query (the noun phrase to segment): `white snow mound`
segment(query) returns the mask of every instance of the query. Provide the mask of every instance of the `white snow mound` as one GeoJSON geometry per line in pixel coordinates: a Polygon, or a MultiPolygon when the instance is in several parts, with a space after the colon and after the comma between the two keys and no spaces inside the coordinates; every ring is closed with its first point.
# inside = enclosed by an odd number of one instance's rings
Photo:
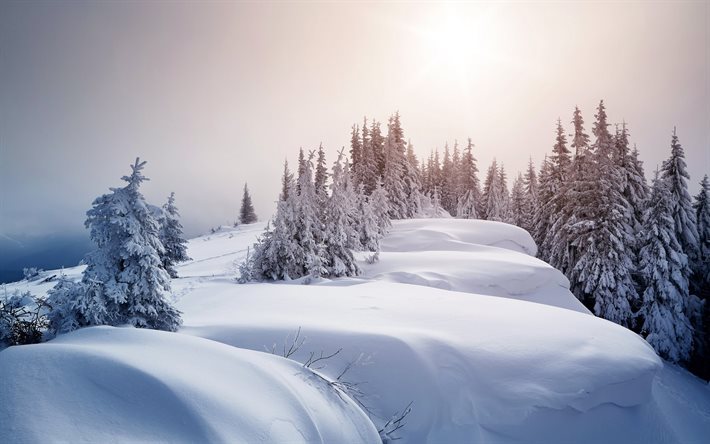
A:
{"type": "Polygon", "coordinates": [[[569,281],[561,272],[535,257],[536,247],[530,235],[525,230],[505,223],[477,220],[449,219],[414,219],[394,222],[391,233],[383,240],[379,263],[362,265],[365,277],[377,280],[427,286],[456,291],[517,299],[551,305],[585,313],[590,313],[569,290],[569,281]]]}
{"type": "Polygon", "coordinates": [[[378,442],[378,434],[371,422],[354,402],[337,394],[324,380],[295,362],[269,354],[237,349],[220,343],[185,335],[129,328],[94,327],[80,330],[40,345],[7,348],[0,354],[0,436],[19,443],[44,442],[211,442],[252,443],[256,442],[367,443],[378,442]]]}

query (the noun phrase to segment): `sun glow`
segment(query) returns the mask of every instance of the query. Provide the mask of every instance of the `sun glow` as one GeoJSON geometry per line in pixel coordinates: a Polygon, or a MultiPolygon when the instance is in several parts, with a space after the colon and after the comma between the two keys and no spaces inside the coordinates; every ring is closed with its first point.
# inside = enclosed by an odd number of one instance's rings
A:
{"type": "Polygon", "coordinates": [[[503,61],[498,47],[493,9],[489,7],[475,10],[455,6],[451,6],[434,15],[425,18],[415,32],[418,38],[419,51],[421,59],[421,69],[416,80],[420,82],[428,79],[437,78],[444,82],[453,83],[460,92],[466,93],[473,81],[485,72],[492,72],[503,61]]]}

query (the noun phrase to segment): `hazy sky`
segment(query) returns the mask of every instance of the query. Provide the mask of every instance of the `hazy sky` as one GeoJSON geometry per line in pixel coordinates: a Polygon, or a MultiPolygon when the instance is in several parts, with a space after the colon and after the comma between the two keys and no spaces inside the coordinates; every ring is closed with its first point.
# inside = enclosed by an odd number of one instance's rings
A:
{"type": "Polygon", "coordinates": [[[152,1],[148,2],[1,2],[0,7],[0,234],[11,237],[83,230],[84,214],[95,197],[118,185],[137,154],[147,161],[145,195],[156,204],[174,190],[189,235],[235,219],[244,182],[249,182],[258,214],[266,220],[274,207],[284,157],[294,162],[299,146],[314,148],[322,141],[332,162],[336,150],[349,143],[350,126],[367,115],[385,121],[391,112],[400,111],[405,131],[421,156],[449,141],[473,138],[480,169],[484,170],[495,155],[511,175],[524,167],[530,154],[538,164],[553,145],[556,118],[561,117],[568,129],[575,104],[581,106],[590,133],[595,105],[604,97],[612,122],[629,121],[632,139],[638,145],[648,173],[667,155],[672,127],[676,125],[690,165],[694,193],[702,174],[710,170],[710,8],[707,3],[526,3],[457,5],[423,4],[263,4],[152,1]]]}

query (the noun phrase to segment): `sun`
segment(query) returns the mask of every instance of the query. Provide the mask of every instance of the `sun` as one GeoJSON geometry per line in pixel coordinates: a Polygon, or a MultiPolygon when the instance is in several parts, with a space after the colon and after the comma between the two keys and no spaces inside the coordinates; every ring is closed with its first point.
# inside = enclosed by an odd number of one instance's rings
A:
{"type": "Polygon", "coordinates": [[[494,70],[501,61],[499,52],[496,45],[495,18],[491,8],[473,10],[455,5],[438,11],[424,18],[415,31],[419,47],[418,51],[421,65],[421,69],[417,77],[420,82],[426,78],[451,83],[463,90],[467,89],[473,80],[484,72],[494,70]]]}

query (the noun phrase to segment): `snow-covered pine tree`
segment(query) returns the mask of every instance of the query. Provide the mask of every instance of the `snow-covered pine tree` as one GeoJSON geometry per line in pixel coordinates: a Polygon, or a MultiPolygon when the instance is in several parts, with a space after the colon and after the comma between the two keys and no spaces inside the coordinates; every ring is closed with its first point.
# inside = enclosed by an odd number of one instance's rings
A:
{"type": "Polygon", "coordinates": [[[442,177],[442,181],[440,191],[441,205],[449,214],[455,214],[457,205],[455,192],[456,182],[455,184],[454,170],[448,143],[446,143],[444,150],[444,157],[441,171],[442,177]]]}
{"type": "MultiPolygon", "coordinates": [[[[328,187],[327,183],[328,179],[328,172],[326,162],[325,152],[321,143],[319,146],[315,165],[314,186],[316,196],[317,218],[321,225],[321,229],[316,232],[322,232],[325,230],[324,223],[326,220],[326,208],[328,204],[328,187]]],[[[320,244],[324,240],[316,238],[320,244]]]]}
{"type": "Polygon", "coordinates": [[[469,137],[467,146],[464,151],[461,160],[460,175],[461,189],[463,193],[457,208],[457,217],[467,219],[472,219],[480,217],[477,211],[481,197],[480,184],[477,174],[478,170],[475,157],[472,154],[473,144],[469,137]]]}
{"type": "MultiPolygon", "coordinates": [[[[482,195],[483,207],[482,215],[486,220],[499,221],[505,221],[507,216],[507,196],[504,196],[504,189],[502,179],[501,171],[495,158],[488,169],[483,191],[482,195]]],[[[507,186],[505,191],[507,193],[507,186]]]]}
{"type": "Polygon", "coordinates": [[[372,196],[369,199],[364,189],[364,184],[359,184],[356,202],[357,217],[356,222],[356,226],[359,237],[359,243],[362,250],[367,251],[375,252],[379,251],[379,243],[382,233],[373,209],[372,196]]]}
{"type": "Polygon", "coordinates": [[[290,171],[288,166],[288,162],[286,159],[284,162],[284,167],[281,184],[281,192],[279,197],[279,201],[286,201],[288,198],[291,191],[295,189],[294,175],[290,171]]]}
{"type": "Polygon", "coordinates": [[[539,250],[547,256],[543,258],[556,268],[559,265],[549,261],[552,259],[550,254],[553,248],[551,244],[556,236],[554,231],[555,221],[565,204],[565,193],[562,191],[568,179],[571,162],[570,152],[567,146],[567,139],[560,119],[558,119],[556,130],[556,139],[549,162],[550,169],[547,186],[549,187],[548,191],[551,193],[541,205],[544,206],[541,213],[547,216],[548,220],[542,226],[546,228],[545,233],[541,233],[542,243],[539,250]]]}
{"type": "Polygon", "coordinates": [[[358,125],[354,124],[352,127],[351,135],[350,156],[351,170],[352,180],[355,186],[358,186],[362,181],[362,161],[363,153],[362,142],[360,138],[360,130],[358,125]]]}
{"type": "Polygon", "coordinates": [[[378,180],[384,178],[385,170],[385,137],[382,135],[380,122],[373,119],[371,125],[369,135],[369,142],[374,162],[375,170],[376,174],[375,178],[378,180]]]}
{"type": "Polygon", "coordinates": [[[359,240],[359,234],[356,229],[355,211],[356,205],[349,182],[350,181],[347,163],[343,166],[344,156],[342,150],[332,168],[332,174],[331,195],[327,202],[324,246],[325,266],[329,277],[354,276],[360,273],[351,249],[353,240],[359,240]]]}
{"type": "Polygon", "coordinates": [[[422,185],[418,159],[414,152],[414,148],[412,143],[408,140],[406,159],[406,169],[404,178],[405,186],[405,191],[407,195],[407,217],[411,218],[420,213],[421,207],[422,191],[421,193],[422,185]]]}
{"type": "Polygon", "coordinates": [[[239,218],[241,224],[249,224],[257,222],[258,219],[254,210],[251,197],[249,192],[247,183],[245,183],[243,191],[243,195],[240,210],[240,214],[239,218]]]}
{"type": "Polygon", "coordinates": [[[369,197],[376,188],[379,178],[379,174],[377,168],[376,157],[373,150],[366,119],[364,119],[362,129],[362,163],[360,171],[362,183],[365,185],[365,192],[369,197]]]}
{"type": "Polygon", "coordinates": [[[551,253],[545,249],[546,242],[545,240],[549,233],[552,222],[553,215],[550,211],[552,207],[548,203],[552,200],[554,193],[554,188],[550,163],[546,155],[543,160],[538,178],[538,206],[534,214],[534,219],[533,230],[531,234],[538,248],[537,257],[548,262],[551,253]]]}
{"type": "Polygon", "coordinates": [[[390,117],[388,124],[388,132],[386,141],[384,146],[385,158],[385,165],[383,180],[383,184],[389,200],[390,216],[393,219],[403,219],[407,217],[408,213],[407,196],[404,179],[407,167],[406,150],[403,131],[400,122],[399,115],[397,112],[394,116],[390,117]]]}
{"type": "Polygon", "coordinates": [[[179,212],[175,204],[175,193],[172,192],[163,208],[163,219],[160,228],[160,233],[159,237],[164,248],[164,252],[161,256],[163,266],[172,279],[178,277],[175,265],[190,259],[187,254],[187,242],[184,237],[179,212]]]}
{"type": "Polygon", "coordinates": [[[383,237],[388,232],[391,225],[391,221],[389,215],[389,202],[386,191],[380,180],[375,189],[370,197],[370,206],[376,222],[380,236],[383,237]]]}
{"type": "MultiPolygon", "coordinates": [[[[546,231],[537,234],[545,237],[541,248],[543,256],[548,262],[563,272],[570,280],[571,289],[579,299],[583,297],[583,293],[578,282],[575,266],[578,256],[575,248],[571,244],[571,239],[576,236],[577,230],[583,230],[586,225],[576,223],[593,217],[587,213],[593,205],[593,197],[596,186],[596,175],[593,156],[590,151],[589,138],[584,129],[584,122],[579,108],[575,107],[573,118],[574,133],[572,143],[575,153],[567,180],[559,192],[565,197],[559,200],[563,205],[557,213],[549,214],[550,226],[543,226],[546,231]]],[[[552,194],[548,180],[544,192],[548,201],[552,194]]],[[[550,211],[553,207],[541,208],[542,212],[550,211]]]]}
{"type": "Polygon", "coordinates": [[[305,165],[306,161],[304,151],[302,147],[299,149],[297,177],[296,180],[296,190],[297,194],[300,194],[300,182],[302,177],[305,172],[305,165]]]}
{"type": "Polygon", "coordinates": [[[523,180],[524,199],[523,203],[521,223],[522,223],[521,227],[530,233],[532,233],[534,229],[534,225],[535,213],[539,205],[538,198],[538,192],[537,175],[534,164],[531,156],[523,180]]]}
{"type": "Polygon", "coordinates": [[[653,185],[652,195],[644,218],[639,257],[639,268],[645,288],[643,293],[640,313],[644,320],[642,332],[648,343],[653,346],[660,356],[673,362],[687,361],[691,354],[693,329],[686,315],[686,309],[688,294],[688,280],[689,274],[686,257],[677,239],[672,212],[673,200],[666,181],[655,179],[653,185]]]}
{"type": "Polygon", "coordinates": [[[511,190],[509,214],[509,223],[521,227],[525,224],[525,200],[524,181],[522,173],[519,173],[514,182],[511,190]]]}
{"type": "Polygon", "coordinates": [[[499,174],[498,185],[500,190],[501,202],[501,207],[502,221],[507,223],[511,223],[512,218],[511,211],[511,198],[510,193],[508,187],[508,183],[507,174],[505,170],[504,165],[501,163],[499,170],[499,174]]]}
{"type": "Polygon", "coordinates": [[[570,238],[570,245],[574,247],[578,255],[574,268],[573,278],[579,291],[577,295],[583,302],[592,305],[595,314],[623,326],[632,327],[634,318],[633,308],[638,302],[638,296],[632,276],[635,265],[635,256],[631,248],[634,243],[628,223],[628,204],[623,196],[623,178],[620,170],[613,160],[614,143],[608,128],[607,118],[603,100],[598,106],[593,132],[596,138],[593,148],[596,186],[582,199],[586,207],[577,215],[575,231],[570,238]]]}
{"type": "Polygon", "coordinates": [[[700,190],[693,203],[693,208],[695,209],[699,239],[698,260],[699,265],[692,275],[691,284],[693,290],[704,302],[703,316],[696,331],[696,346],[691,367],[694,373],[706,379],[710,379],[710,181],[706,173],[700,184],[700,190]]]}
{"type": "MultiPolygon", "coordinates": [[[[700,183],[700,189],[694,200],[693,205],[696,214],[698,237],[698,266],[694,274],[693,283],[696,293],[707,301],[710,299],[710,181],[706,173],[700,183]]],[[[706,311],[710,309],[706,301],[706,311]]]]}
{"type": "Polygon", "coordinates": [[[451,215],[456,215],[459,201],[463,196],[462,182],[461,177],[461,152],[459,148],[457,140],[454,140],[454,147],[452,153],[452,186],[453,202],[451,215]]]}
{"type": "Polygon", "coordinates": [[[296,187],[288,168],[285,168],[281,184],[287,184],[281,194],[287,198],[278,200],[276,215],[269,223],[265,231],[254,245],[244,264],[240,266],[241,275],[240,282],[273,280],[288,280],[302,276],[303,270],[303,250],[296,240],[296,205],[298,198],[296,187]],[[301,258],[298,262],[296,258],[301,258]]]}
{"type": "Polygon", "coordinates": [[[691,199],[686,181],[690,179],[687,169],[684,152],[678,138],[674,127],[671,144],[671,153],[669,158],[663,162],[661,169],[661,178],[668,183],[671,199],[672,216],[675,222],[676,235],[684,253],[688,256],[688,260],[691,270],[696,270],[698,266],[698,235],[696,213],[692,207],[691,199]]]}
{"type": "Polygon", "coordinates": [[[163,266],[161,258],[164,248],[159,238],[159,225],[140,191],[140,186],[147,178],[141,173],[146,163],[136,159],[131,175],[121,178],[128,183],[124,188],[112,188],[110,193],[99,197],[93,202],[93,206],[87,213],[86,227],[90,229],[90,237],[98,248],[85,257],[86,266],[80,286],[69,292],[61,292],[50,297],[49,304],[65,315],[65,319],[54,319],[54,326],[67,330],[92,325],[116,325],[129,324],[139,327],[171,331],[176,331],[181,323],[180,313],[167,300],[170,290],[170,278],[163,266]]]}
{"type": "Polygon", "coordinates": [[[327,185],[328,173],[326,163],[325,152],[321,143],[319,146],[317,156],[315,167],[314,184],[316,195],[320,198],[327,195],[327,185]]]}
{"type": "Polygon", "coordinates": [[[649,188],[646,182],[641,161],[638,158],[638,154],[635,148],[632,153],[629,146],[629,132],[625,120],[620,128],[617,126],[614,142],[615,146],[614,157],[615,162],[620,169],[623,177],[623,194],[630,206],[630,214],[631,222],[630,226],[634,233],[639,231],[642,222],[643,214],[649,194],[649,188]]]}
{"type": "Polygon", "coordinates": [[[313,178],[313,159],[314,155],[312,151],[304,162],[304,168],[303,173],[299,178],[298,184],[300,191],[295,203],[295,243],[299,245],[299,254],[293,259],[298,271],[296,277],[308,276],[316,279],[327,273],[325,266],[326,261],[323,242],[325,238],[324,226],[319,217],[319,210],[318,199],[313,178]]]}

